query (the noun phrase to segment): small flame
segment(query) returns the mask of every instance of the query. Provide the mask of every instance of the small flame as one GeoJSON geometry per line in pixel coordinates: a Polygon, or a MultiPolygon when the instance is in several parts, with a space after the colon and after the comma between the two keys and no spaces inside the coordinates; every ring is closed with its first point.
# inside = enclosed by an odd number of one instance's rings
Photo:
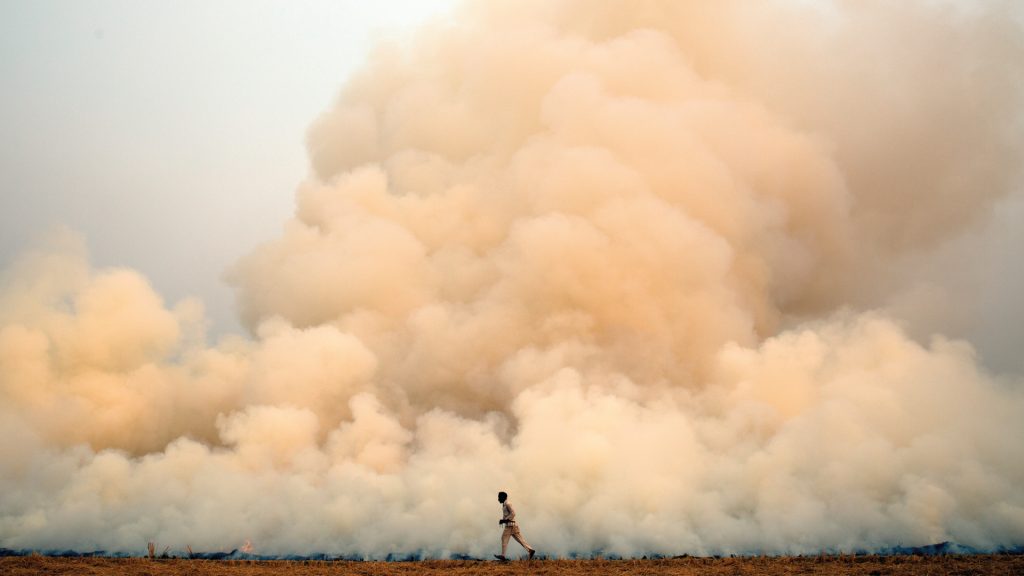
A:
{"type": "Polygon", "coordinates": [[[252,553],[254,550],[250,540],[248,538],[240,549],[241,552],[246,553],[252,553]]]}

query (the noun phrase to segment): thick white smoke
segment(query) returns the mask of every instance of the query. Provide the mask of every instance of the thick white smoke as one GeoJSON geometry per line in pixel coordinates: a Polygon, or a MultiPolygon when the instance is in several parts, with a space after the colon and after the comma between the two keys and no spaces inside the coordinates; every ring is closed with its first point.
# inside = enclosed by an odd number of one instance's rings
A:
{"type": "Polygon", "coordinates": [[[383,46],[310,131],[311,176],[298,190],[296,214],[280,238],[256,249],[230,272],[251,337],[206,343],[201,305],[187,301],[170,308],[133,270],[91,270],[80,240],[66,234],[24,257],[5,274],[0,306],[0,547],[141,550],[147,540],[202,549],[230,549],[250,538],[260,553],[486,554],[497,546],[495,492],[510,492],[527,538],[544,553],[804,552],[952,541],[983,548],[1024,544],[1024,389],[1020,380],[986,373],[968,343],[936,337],[926,346],[908,337],[898,322],[870,309],[885,305],[895,266],[971,226],[1020,181],[1022,17],[1013,4],[726,2],[536,0],[468,3],[452,23],[430,26],[406,46],[383,46]]]}

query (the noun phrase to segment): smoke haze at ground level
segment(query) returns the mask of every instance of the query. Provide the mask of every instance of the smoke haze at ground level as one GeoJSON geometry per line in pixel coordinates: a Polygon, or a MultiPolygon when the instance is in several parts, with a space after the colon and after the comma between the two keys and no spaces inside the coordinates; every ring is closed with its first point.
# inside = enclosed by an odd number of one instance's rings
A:
{"type": "MultiPolygon", "coordinates": [[[[536,561],[527,568],[531,573],[565,576],[582,576],[592,574],[618,574],[733,575],[738,573],[762,576],[792,573],[834,575],[865,575],[895,572],[909,575],[932,574],[938,571],[961,574],[1014,575],[1024,569],[1024,556],[885,557],[844,557],[826,556],[805,558],[691,558],[648,560],[581,560],[536,561]]],[[[99,576],[145,571],[150,574],[179,574],[184,568],[195,574],[220,576],[241,573],[258,576],[265,574],[372,574],[376,575],[429,574],[480,574],[493,575],[520,574],[526,567],[520,562],[506,563],[470,561],[440,561],[373,563],[329,562],[215,562],[176,560],[160,560],[60,559],[34,557],[30,558],[0,558],[0,567],[13,576],[57,572],[63,570],[88,571],[99,576]]]]}
{"type": "Polygon", "coordinates": [[[517,508],[525,537],[549,554],[801,553],[952,541],[986,550],[1024,543],[1023,389],[1019,377],[996,377],[980,365],[970,344],[937,336],[921,344],[882,309],[891,305],[881,287],[899,286],[903,268],[925,250],[959,236],[1020,184],[1020,15],[1012,4],[992,3],[963,14],[922,2],[891,7],[836,3],[834,12],[788,4],[613,2],[596,11],[572,1],[469,3],[455,23],[426,28],[409,47],[382,47],[310,131],[309,152],[316,173],[298,189],[296,213],[279,239],[258,247],[229,272],[252,337],[206,342],[199,302],[165,303],[136,271],[91,268],[81,240],[64,233],[24,257],[6,273],[0,302],[0,545],[15,548],[135,550],[152,539],[228,550],[251,538],[259,552],[357,551],[371,558],[421,551],[485,556],[497,543],[495,491],[506,488],[517,508]]]}

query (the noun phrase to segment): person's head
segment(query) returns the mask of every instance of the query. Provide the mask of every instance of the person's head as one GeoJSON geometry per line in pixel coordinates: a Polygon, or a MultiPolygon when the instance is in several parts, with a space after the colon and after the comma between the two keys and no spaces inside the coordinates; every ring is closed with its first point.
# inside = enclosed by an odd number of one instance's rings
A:
{"type": "Polygon", "coordinates": [[[504,503],[507,499],[507,493],[503,491],[502,491],[498,493],[498,499],[499,503],[504,503]]]}

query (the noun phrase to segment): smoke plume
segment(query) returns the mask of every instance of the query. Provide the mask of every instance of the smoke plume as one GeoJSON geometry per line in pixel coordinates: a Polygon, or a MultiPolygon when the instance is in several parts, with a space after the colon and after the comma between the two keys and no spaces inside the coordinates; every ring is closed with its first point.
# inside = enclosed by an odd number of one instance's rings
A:
{"type": "Polygon", "coordinates": [[[1023,18],[1015,3],[733,2],[510,0],[467,3],[450,21],[431,24],[405,44],[382,45],[309,131],[312,174],[298,188],[296,212],[279,238],[258,247],[228,272],[250,335],[207,342],[200,302],[167,303],[133,270],[91,268],[81,240],[66,232],[22,257],[5,274],[0,303],[0,547],[141,550],[147,540],[202,549],[234,549],[249,538],[259,553],[345,552],[368,557],[415,553],[437,556],[496,552],[497,490],[509,491],[526,538],[546,554],[797,553],[954,541],[985,549],[1024,544],[1024,386],[1019,376],[993,376],[968,343],[938,336],[919,342],[883,310],[905,263],[974,226],[1021,181],[1023,18]]]}

